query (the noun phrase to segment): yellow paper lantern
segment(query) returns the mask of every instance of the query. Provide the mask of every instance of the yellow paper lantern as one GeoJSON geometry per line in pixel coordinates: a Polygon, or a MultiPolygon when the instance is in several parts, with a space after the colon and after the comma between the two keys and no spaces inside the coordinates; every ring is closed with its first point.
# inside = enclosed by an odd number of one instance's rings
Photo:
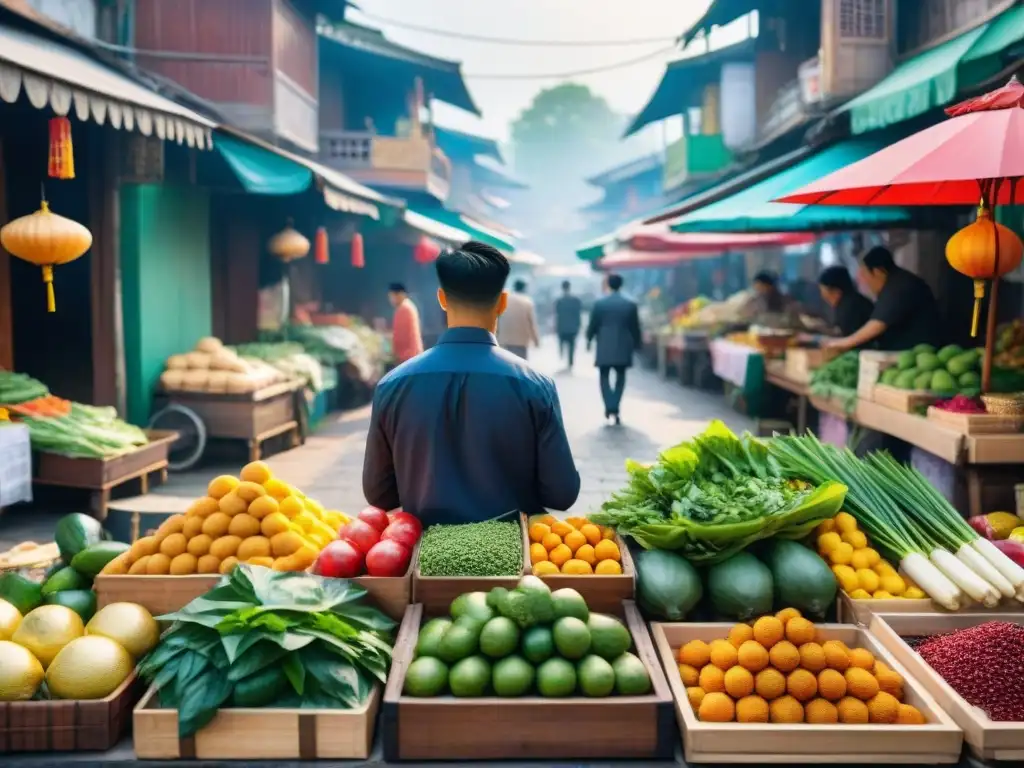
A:
{"type": "Polygon", "coordinates": [[[268,251],[286,263],[304,257],[309,253],[311,246],[310,241],[292,227],[290,218],[285,229],[273,236],[268,243],[268,251]]]}
{"type": "Polygon", "coordinates": [[[0,245],[12,255],[41,267],[46,288],[48,312],[55,312],[55,300],[53,286],[53,267],[80,258],[91,247],[93,238],[89,230],[77,222],[51,212],[48,204],[44,199],[38,212],[11,221],[0,230],[0,245]]]}
{"type": "Polygon", "coordinates": [[[957,271],[974,280],[974,291],[975,301],[972,322],[972,337],[977,335],[981,302],[985,294],[984,281],[996,279],[1016,269],[1020,264],[1024,255],[1024,244],[1012,230],[994,221],[990,211],[980,206],[976,220],[953,235],[948,241],[946,247],[946,257],[949,264],[957,271]]]}

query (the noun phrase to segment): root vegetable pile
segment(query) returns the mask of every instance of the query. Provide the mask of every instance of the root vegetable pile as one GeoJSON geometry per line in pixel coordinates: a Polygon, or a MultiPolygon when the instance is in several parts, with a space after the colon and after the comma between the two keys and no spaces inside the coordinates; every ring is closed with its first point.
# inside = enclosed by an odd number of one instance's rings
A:
{"type": "Polygon", "coordinates": [[[523,566],[522,532],[518,523],[490,521],[486,522],[455,525],[436,525],[429,527],[422,537],[419,556],[419,569],[422,576],[517,576],[521,574],[523,566]]]}
{"type": "Polygon", "coordinates": [[[927,663],[969,703],[981,709],[994,721],[1024,721],[1024,627],[1014,623],[990,621],[971,628],[929,638],[916,644],[916,650],[927,663]]]}

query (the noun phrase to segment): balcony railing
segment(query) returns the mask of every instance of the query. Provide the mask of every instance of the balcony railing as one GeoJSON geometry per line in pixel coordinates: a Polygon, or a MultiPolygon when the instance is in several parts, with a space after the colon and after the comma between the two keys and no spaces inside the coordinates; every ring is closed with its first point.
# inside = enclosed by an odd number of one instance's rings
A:
{"type": "Polygon", "coordinates": [[[451,181],[451,164],[447,157],[426,138],[419,136],[402,137],[382,136],[363,131],[322,131],[320,140],[321,156],[326,164],[343,171],[362,182],[392,187],[427,191],[442,199],[447,197],[451,181]]]}

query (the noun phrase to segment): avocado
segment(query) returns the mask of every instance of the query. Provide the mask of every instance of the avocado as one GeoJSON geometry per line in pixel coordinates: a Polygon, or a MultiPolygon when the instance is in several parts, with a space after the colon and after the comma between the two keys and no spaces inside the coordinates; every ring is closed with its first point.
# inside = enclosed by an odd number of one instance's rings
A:
{"type": "Polygon", "coordinates": [[[448,668],[444,663],[434,657],[421,657],[412,662],[406,672],[403,691],[405,695],[416,697],[431,697],[439,695],[447,686],[448,678],[448,668]]]}
{"type": "Polygon", "coordinates": [[[586,623],[575,617],[564,617],[556,621],[553,627],[553,636],[555,647],[560,655],[564,658],[572,660],[582,659],[591,648],[591,635],[586,623]]]}
{"type": "Polygon", "coordinates": [[[481,625],[475,620],[469,617],[463,616],[456,620],[445,632],[438,644],[438,655],[441,660],[448,663],[454,663],[477,653],[479,646],[479,640],[481,625]]]}
{"type": "Polygon", "coordinates": [[[445,633],[451,626],[452,622],[446,618],[436,618],[427,622],[420,630],[415,651],[417,657],[430,656],[435,657],[439,656],[440,643],[445,633]]]}
{"type": "Polygon", "coordinates": [[[494,609],[488,605],[488,594],[484,592],[472,592],[460,595],[454,599],[450,607],[450,612],[453,619],[457,619],[463,616],[470,616],[483,622],[487,621],[495,615],[494,609]]]}
{"type": "Polygon", "coordinates": [[[511,654],[519,646],[520,634],[518,626],[514,621],[506,617],[498,616],[487,622],[482,629],[479,640],[480,649],[483,654],[492,658],[499,659],[511,654]]]}
{"type": "Polygon", "coordinates": [[[913,386],[913,390],[926,390],[930,387],[933,374],[929,371],[918,373],[914,379],[913,386]]]}
{"type": "Polygon", "coordinates": [[[616,679],[616,687],[618,694],[626,696],[635,696],[647,694],[651,688],[650,678],[645,667],[638,657],[631,653],[627,652],[618,657],[612,664],[616,679]]]}
{"type": "Polygon", "coordinates": [[[586,621],[589,617],[589,609],[584,598],[577,590],[570,588],[563,588],[552,592],[555,617],[560,618],[571,616],[586,621]]]}
{"type": "Polygon", "coordinates": [[[554,654],[554,643],[552,630],[545,626],[537,626],[524,631],[522,638],[522,651],[527,660],[535,664],[543,663],[554,654]]]}
{"type": "Polygon", "coordinates": [[[959,376],[958,381],[959,387],[970,388],[980,387],[981,377],[976,371],[968,371],[959,376]]]}
{"type": "Polygon", "coordinates": [[[954,392],[957,388],[957,382],[946,370],[938,370],[933,372],[929,388],[933,391],[938,392],[954,392]]]}
{"type": "Polygon", "coordinates": [[[977,357],[974,351],[967,351],[950,359],[945,366],[948,372],[957,377],[977,367],[977,357]]]}
{"type": "Polygon", "coordinates": [[[934,353],[921,353],[916,356],[916,367],[919,372],[930,372],[939,368],[941,364],[939,358],[934,353]]]}
{"type": "Polygon", "coordinates": [[[900,353],[897,364],[898,370],[903,371],[908,370],[914,367],[916,360],[915,354],[912,351],[908,350],[900,353]]]}
{"type": "Polygon", "coordinates": [[[938,351],[937,356],[941,363],[944,365],[950,360],[963,352],[963,348],[956,344],[952,344],[944,347],[938,351]]]}
{"type": "Polygon", "coordinates": [[[604,697],[609,695],[614,691],[616,680],[614,669],[608,661],[596,655],[589,655],[577,664],[577,678],[580,691],[586,696],[593,697],[604,697]]]}
{"type": "Polygon", "coordinates": [[[896,379],[901,372],[898,368],[894,367],[886,370],[882,373],[879,380],[881,384],[890,386],[894,385],[896,379]]]}
{"type": "Polygon", "coordinates": [[[449,669],[448,683],[453,696],[470,698],[483,696],[491,682],[491,665],[483,656],[475,655],[458,662],[449,669]]]}
{"type": "Polygon", "coordinates": [[[916,370],[910,369],[911,370],[902,371],[896,378],[893,385],[898,388],[903,389],[911,389],[913,386],[914,380],[917,374],[916,370]]]}
{"type": "Polygon", "coordinates": [[[537,671],[537,689],[542,697],[568,697],[575,691],[577,681],[575,668],[573,664],[565,659],[559,658],[551,658],[540,665],[537,671]]]}
{"type": "Polygon", "coordinates": [[[531,688],[534,678],[534,668],[520,656],[509,656],[494,664],[492,670],[492,686],[495,694],[500,697],[514,697],[523,695],[531,688]]]}
{"type": "Polygon", "coordinates": [[[616,618],[606,614],[592,614],[587,624],[592,641],[590,648],[590,652],[611,661],[630,649],[633,639],[623,623],[616,618]]]}
{"type": "Polygon", "coordinates": [[[935,353],[935,349],[931,344],[917,344],[911,351],[916,355],[919,355],[925,353],[935,353]]]}

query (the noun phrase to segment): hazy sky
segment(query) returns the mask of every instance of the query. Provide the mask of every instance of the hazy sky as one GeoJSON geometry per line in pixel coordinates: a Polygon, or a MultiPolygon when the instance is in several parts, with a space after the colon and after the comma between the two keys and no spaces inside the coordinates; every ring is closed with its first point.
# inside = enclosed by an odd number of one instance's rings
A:
{"type": "MultiPolygon", "coordinates": [[[[510,46],[454,39],[393,27],[353,10],[351,19],[383,29],[390,39],[439,57],[462,61],[469,89],[484,115],[483,122],[455,108],[438,108],[436,115],[440,124],[506,139],[509,124],[540,89],[556,84],[559,80],[496,80],[472,77],[476,74],[544,74],[576,71],[643,56],[672,46],[672,41],[704,12],[710,0],[355,0],[367,14],[443,30],[502,38],[564,40],[611,40],[656,38],[660,41],[635,45],[579,48],[510,46]]],[[[658,83],[666,63],[680,54],[675,50],[626,68],[575,78],[606,98],[615,110],[630,114],[640,110],[658,83]]]]}

